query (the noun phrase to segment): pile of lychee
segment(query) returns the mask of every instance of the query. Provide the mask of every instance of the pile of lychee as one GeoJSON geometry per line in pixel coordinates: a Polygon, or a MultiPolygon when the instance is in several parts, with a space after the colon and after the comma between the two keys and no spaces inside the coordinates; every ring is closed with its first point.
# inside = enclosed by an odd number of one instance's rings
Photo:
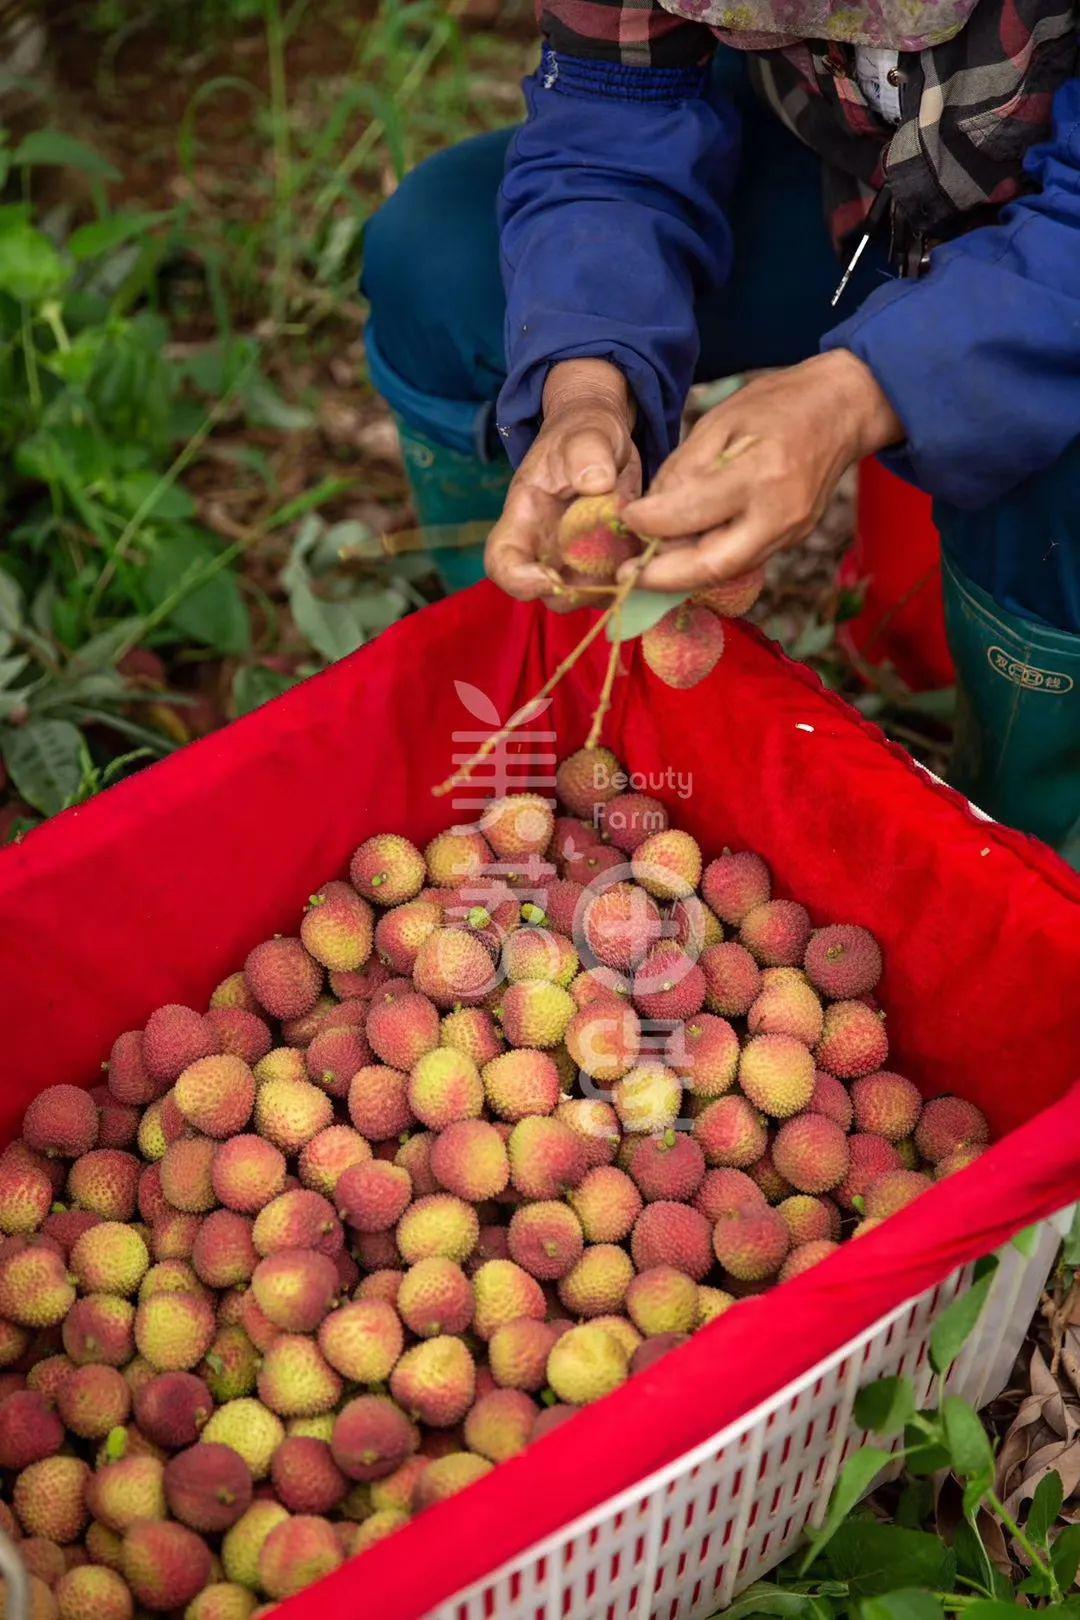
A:
{"type": "Polygon", "coordinates": [[[0,1156],[0,1519],[31,1572],[34,1620],[125,1620],[136,1612],[182,1611],[189,1620],[240,1620],[304,1587],[521,1451],[748,1296],[803,1273],[980,1154],[990,1134],[981,1112],[957,1096],[931,1100],[890,1068],[879,946],[863,926],[815,924],[798,901],[774,896],[767,864],[749,851],[706,858],[655,797],[625,789],[618,761],[603,747],[574,754],[557,771],[560,808],[534,792],[493,799],[476,825],[443,831],[422,850],[397,833],[366,838],[342,876],[312,895],[295,935],[264,940],[214,992],[206,1012],[169,1004],[114,1041],[103,1085],[48,1087],[27,1108],[21,1137],[0,1156]]]}

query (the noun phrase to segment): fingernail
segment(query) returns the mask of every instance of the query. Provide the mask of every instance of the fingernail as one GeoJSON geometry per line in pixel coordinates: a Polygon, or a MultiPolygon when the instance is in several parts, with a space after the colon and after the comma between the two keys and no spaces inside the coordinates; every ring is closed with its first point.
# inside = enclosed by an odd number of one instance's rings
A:
{"type": "Polygon", "coordinates": [[[609,471],[601,464],[590,464],[581,470],[579,474],[579,481],[593,483],[600,481],[606,484],[609,480],[609,471]]]}

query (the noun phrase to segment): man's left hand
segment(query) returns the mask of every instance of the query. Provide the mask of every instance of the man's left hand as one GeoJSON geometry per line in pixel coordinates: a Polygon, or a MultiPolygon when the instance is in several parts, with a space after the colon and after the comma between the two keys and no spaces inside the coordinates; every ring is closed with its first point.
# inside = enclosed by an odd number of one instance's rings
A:
{"type": "Polygon", "coordinates": [[[688,591],[748,573],[777,550],[800,542],[817,525],[843,471],[855,460],[904,439],[904,428],[867,366],[848,350],[837,350],[755,380],[705,415],[663,465],[646,495],[627,506],[622,517],[639,535],[661,538],[666,544],[641,575],[640,586],[662,591],[688,591]]]}

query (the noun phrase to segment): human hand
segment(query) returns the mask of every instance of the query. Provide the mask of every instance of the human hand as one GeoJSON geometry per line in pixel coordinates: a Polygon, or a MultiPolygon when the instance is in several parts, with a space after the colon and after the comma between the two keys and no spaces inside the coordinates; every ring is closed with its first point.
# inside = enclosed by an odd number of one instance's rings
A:
{"type": "Polygon", "coordinates": [[[631,502],[620,515],[633,531],[666,542],[660,552],[641,572],[639,586],[661,591],[691,591],[749,573],[774,552],[803,540],[818,522],[842,472],[854,460],[904,439],[904,428],[869,369],[850,351],[838,350],[755,380],[705,415],[663,465],[645,496],[631,502]]]}
{"type": "Polygon", "coordinates": [[[522,600],[546,598],[549,606],[562,610],[582,605],[585,599],[564,588],[555,594],[558,575],[551,563],[558,524],[569,503],[581,495],[597,495],[615,491],[629,499],[641,493],[641,466],[631,436],[634,414],[632,397],[623,374],[605,361],[588,359],[565,362],[552,368],[544,394],[544,424],[511,483],[503,511],[486,544],[485,565],[489,577],[509,594],[522,600]]]}

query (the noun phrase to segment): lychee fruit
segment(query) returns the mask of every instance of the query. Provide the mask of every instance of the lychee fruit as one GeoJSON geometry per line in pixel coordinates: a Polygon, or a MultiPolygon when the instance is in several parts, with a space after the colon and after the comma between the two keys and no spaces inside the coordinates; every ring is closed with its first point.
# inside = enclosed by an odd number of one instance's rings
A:
{"type": "Polygon", "coordinates": [[[763,1208],[766,1203],[765,1195],[757,1184],[743,1171],[733,1168],[715,1168],[707,1171],[694,1199],[694,1207],[709,1221],[714,1223],[724,1215],[763,1208]]]}
{"type": "Polygon", "coordinates": [[[225,1445],[201,1442],[177,1454],[168,1461],[164,1470],[164,1486],[166,1502],[172,1516],[202,1534],[218,1534],[230,1528],[250,1506],[253,1492],[253,1482],[247,1465],[235,1450],[225,1445]]]}
{"type": "Polygon", "coordinates": [[[815,1075],[814,1091],[807,1106],[808,1111],[825,1115],[839,1125],[842,1130],[850,1130],[854,1117],[854,1109],[849,1092],[841,1081],[822,1070],[818,1070],[815,1075]]]}
{"type": "Polygon", "coordinates": [[[725,1270],[740,1281],[755,1282],[776,1276],[790,1248],[790,1233],[782,1217],[771,1207],[760,1210],[722,1216],[713,1228],[713,1245],[716,1257],[725,1270]]]}
{"type": "Polygon", "coordinates": [[[454,888],[482,875],[493,857],[493,853],[482,833],[473,827],[459,826],[444,831],[430,841],[425,851],[425,858],[431,884],[441,888],[454,888]]]}
{"type": "Polygon", "coordinates": [[[821,1036],[825,1012],[815,991],[804,979],[794,976],[794,970],[769,968],[764,976],[763,989],[748,1011],[748,1028],[751,1035],[764,1034],[786,1035],[812,1048],[821,1036]]]}
{"type": "Polygon", "coordinates": [[[713,1265],[709,1222],[693,1207],[672,1201],[658,1200],[645,1206],[635,1225],[631,1239],[631,1252],[635,1266],[639,1271],[663,1264],[670,1264],[698,1282],[702,1281],[713,1265]]]}
{"type": "Polygon", "coordinates": [[[905,1207],[933,1185],[929,1176],[912,1170],[896,1169],[886,1172],[868,1183],[864,1196],[864,1212],[867,1217],[878,1220],[884,1219],[905,1207]]]}
{"type": "Polygon", "coordinates": [[[312,1249],[282,1249],[259,1261],[251,1278],[251,1288],[260,1309],[275,1326],[289,1333],[314,1332],[325,1317],[338,1293],[338,1274],[334,1260],[312,1249]]]}
{"type": "Polygon", "coordinates": [[[592,823],[595,810],[624,789],[626,780],[622,765],[609,749],[603,747],[581,748],[561,762],[556,770],[556,788],[559,799],[569,813],[592,823]]]}
{"type": "Polygon", "coordinates": [[[407,1094],[410,1107],[416,1119],[432,1130],[441,1130],[456,1122],[480,1117],[484,1102],[484,1088],[478,1068],[471,1058],[448,1047],[437,1047],[419,1058],[415,1063],[408,1081],[407,1094]]]}
{"type": "Polygon", "coordinates": [[[741,920],[739,932],[740,941],[763,966],[795,966],[802,962],[811,930],[809,914],[803,906],[790,900],[770,900],[752,909],[741,920]]]}
{"type": "Polygon", "coordinates": [[[475,1208],[451,1194],[435,1194],[415,1201],[400,1219],[396,1232],[397,1247],[403,1260],[409,1265],[428,1257],[441,1256],[463,1264],[476,1246],[479,1233],[479,1221],[475,1208]]]}
{"type": "Polygon", "coordinates": [[[775,1207],[787,1226],[793,1247],[809,1242],[833,1238],[833,1216],[837,1209],[820,1198],[797,1192],[783,1200],[775,1207]]]}
{"type": "MultiPolygon", "coordinates": [[[[662,935],[663,922],[655,900],[643,888],[627,881],[618,881],[602,889],[587,893],[582,909],[581,932],[584,943],[598,962],[624,972],[635,966],[662,935]]],[[[666,838],[674,835],[661,833],[656,837],[666,838]]],[[[639,849],[638,855],[648,848],[648,843],[639,849]]]]}
{"type": "Polygon", "coordinates": [[[721,617],[740,617],[746,614],[761,594],[765,581],[764,568],[758,567],[746,573],[703,588],[694,593],[693,600],[721,617]]]}
{"type": "Polygon", "coordinates": [[[372,949],[374,923],[370,906],[351,884],[332,881],[311,896],[300,928],[300,938],[308,953],[325,968],[335,971],[356,971],[367,961],[372,949]]]}
{"type": "MultiPolygon", "coordinates": [[[[62,1256],[56,1249],[46,1246],[48,1240],[37,1239],[26,1247],[11,1249],[0,1258],[0,1314],[10,1323],[29,1328],[51,1328],[61,1323],[74,1303],[75,1289],[62,1256]]],[[[24,1241],[12,1238],[11,1243],[24,1241]]]]}
{"type": "Polygon", "coordinates": [[[586,578],[597,581],[613,580],[620,566],[638,553],[638,541],[619,516],[624,501],[618,494],[580,495],[566,508],[560,520],[555,541],[555,556],[565,567],[586,578]]]}
{"type": "Polygon", "coordinates": [[[952,1096],[932,1098],[924,1105],[915,1133],[916,1145],[923,1158],[933,1164],[962,1150],[984,1146],[989,1140],[989,1128],[986,1118],[978,1108],[963,1098],[952,1096]]]}
{"type": "Polygon", "coordinates": [[[394,1227],[412,1200],[413,1192],[411,1179],[407,1171],[396,1165],[381,1159],[373,1159],[346,1170],[338,1181],[334,1197],[340,1217],[355,1231],[374,1233],[387,1231],[394,1227]]]}
{"type": "Polygon", "coordinates": [[[99,1126],[98,1109],[86,1091],[74,1085],[61,1084],[45,1088],[32,1099],[23,1116],[22,1138],[29,1147],[50,1156],[76,1158],[94,1148],[97,1142],[99,1126]]]}
{"type": "Polygon", "coordinates": [[[73,1370],[62,1386],[57,1399],[57,1412],[68,1429],[82,1439],[95,1440],[104,1438],[110,1430],[125,1423],[131,1407],[131,1395],[126,1381],[118,1370],[104,1365],[87,1365],[73,1370]]]}
{"type": "Polygon", "coordinates": [[[708,946],[701,954],[698,964],[705,976],[706,986],[705,1003],[710,1012],[728,1018],[744,1016],[760,993],[761,983],[760,968],[748,950],[735,940],[708,946]]]}
{"type": "MultiPolygon", "coordinates": [[[[138,1181],[142,1167],[136,1156],[121,1150],[99,1148],[85,1154],[72,1163],[67,1184],[68,1199],[82,1209],[90,1211],[105,1220],[130,1221],[135,1212],[138,1181]]],[[[0,1224],[2,1219],[4,1195],[2,1175],[0,1175],[0,1224]]],[[[12,1227],[11,1231],[27,1229],[24,1227],[12,1227]]]]}
{"type": "Polygon", "coordinates": [[[704,1003],[706,988],[705,976],[698,964],[675,941],[662,941],[653,947],[636,969],[633,980],[633,998],[636,1009],[644,1018],[669,1021],[689,1019],[699,1012],[704,1003]]]}
{"type": "MultiPolygon", "coordinates": [[[[64,1431],[49,1402],[40,1391],[27,1389],[11,1391],[0,1403],[0,1468],[19,1471],[58,1452],[64,1441],[64,1431]]],[[[64,1382],[74,1374],[69,1370],[64,1382]]]]}
{"type": "Polygon", "coordinates": [[[854,1080],[851,1089],[855,1130],[883,1135],[896,1143],[910,1136],[915,1129],[922,1107],[922,1096],[912,1082],[890,1071],[879,1071],[854,1080]]]}
{"type": "Polygon", "coordinates": [[[357,1481],[373,1481],[390,1475],[418,1449],[419,1435],[413,1423],[399,1405],[384,1396],[361,1395],[348,1402],[335,1419],[331,1443],[334,1462],[348,1478],[357,1481]]]}
{"type": "Polygon", "coordinates": [[[472,1277],[474,1299],[473,1332],[482,1340],[489,1340],[496,1329],[504,1323],[527,1315],[541,1321],[547,1313],[547,1303],[539,1283],[523,1267],[508,1259],[492,1259],[477,1268],[472,1277]]]}
{"type": "Polygon", "coordinates": [[[705,1174],[704,1154],[698,1142],[685,1132],[669,1130],[642,1140],[633,1146],[628,1163],[629,1172],[646,1202],[661,1199],[679,1201],[691,1201],[705,1174]]]}
{"type": "Polygon", "coordinates": [[[847,1173],[841,1183],[833,1189],[833,1195],[843,1210],[850,1211],[856,1209],[855,1198],[864,1199],[869,1185],[885,1173],[902,1168],[900,1157],[895,1145],[882,1136],[866,1133],[857,1133],[847,1138],[849,1161],[847,1173]]]}
{"type": "Polygon", "coordinates": [[[498,1196],[508,1186],[510,1167],[506,1144],[497,1128],[486,1120],[470,1119],[448,1125],[431,1143],[430,1168],[436,1182],[458,1198],[475,1203],[498,1196]]]}
{"type": "Polygon", "coordinates": [[[588,1166],[587,1152],[579,1136],[567,1125],[554,1118],[537,1116],[523,1119],[514,1125],[509,1137],[508,1150],[511,1178],[514,1187],[527,1198],[544,1200],[556,1198],[578,1185],[588,1166]]]}
{"type": "Polygon", "coordinates": [[[553,1113],[561,1097],[559,1071],[549,1053],[522,1048],[505,1052],[486,1064],[481,1074],[488,1105],[500,1119],[514,1123],[530,1115],[545,1115],[553,1113]]]}
{"type": "Polygon", "coordinates": [[[441,1045],[469,1056],[480,1069],[503,1050],[503,1041],[493,1018],[484,1008],[464,1007],[445,1015],[441,1021],[441,1045]]]}
{"type": "Polygon", "coordinates": [[[647,1059],[640,1062],[615,1084],[612,1093],[612,1102],[624,1131],[632,1133],[652,1133],[665,1132],[674,1126],[679,1116],[683,1096],[681,1080],[674,1072],[656,1059],[647,1059]]]}
{"type": "Polygon", "coordinates": [[[68,1357],[78,1365],[96,1363],[121,1367],[129,1360],[134,1351],[133,1329],[135,1310],[128,1300],[109,1295],[88,1295],[71,1305],[62,1327],[63,1346],[68,1357]]]}
{"type": "Polygon", "coordinates": [[[761,857],[749,851],[726,852],[708,864],[703,874],[701,885],[702,896],[713,912],[725,923],[739,926],[750,911],[768,902],[771,894],[771,880],[768,867],[761,857]]]}
{"type": "Polygon", "coordinates": [[[870,1074],[884,1065],[888,1055],[888,1042],[882,1015],[856,999],[833,1002],[826,1010],[822,1035],[815,1050],[815,1057],[819,1066],[838,1078],[851,1079],[870,1074]]]}
{"type": "Polygon", "coordinates": [[[498,861],[509,863],[526,859],[531,855],[543,855],[552,835],[554,816],[551,800],[534,793],[513,793],[493,800],[485,807],[478,826],[498,861]]]}
{"type": "Polygon", "coordinates": [[[271,1142],[288,1156],[298,1153],[306,1143],[332,1123],[334,1115],[331,1099],[317,1086],[304,1081],[266,1081],[259,1089],[254,1102],[254,1124],[258,1134],[271,1142]]]}
{"type": "Polygon", "coordinates": [[[27,1535],[42,1537],[64,1546],[76,1541],[82,1533],[89,1515],[85,1500],[87,1483],[92,1478],[87,1464],[79,1458],[67,1456],[50,1456],[23,1468],[14,1481],[12,1503],[16,1517],[27,1535]]]}
{"type": "Polygon", "coordinates": [[[348,1109],[350,1118],[356,1130],[370,1141],[380,1141],[399,1136],[415,1122],[407,1095],[408,1077],[403,1071],[373,1064],[360,1070],[351,1079],[348,1095],[348,1109]]]}
{"type": "Polygon", "coordinates": [[[215,1198],[228,1208],[242,1214],[255,1214],[284,1189],[287,1162],[280,1150],[262,1137],[254,1134],[241,1134],[221,1143],[214,1152],[210,1168],[211,1186],[215,1198]]]}
{"type": "Polygon", "coordinates": [[[605,836],[616,849],[630,855],[650,837],[667,829],[669,824],[668,812],[661,801],[649,795],[636,792],[620,793],[602,806],[600,823],[605,836]]]}
{"type": "Polygon", "coordinates": [[[162,1191],[172,1208],[183,1213],[198,1214],[206,1213],[216,1205],[216,1197],[213,1189],[212,1168],[217,1148],[213,1139],[201,1136],[180,1139],[170,1144],[160,1164],[162,1191]]]}
{"type": "Polygon", "coordinates": [[[413,1419],[438,1428],[451,1428],[462,1419],[472,1403],[475,1391],[475,1363],[465,1343],[455,1335],[443,1334],[412,1346],[399,1360],[390,1377],[390,1389],[394,1399],[413,1419]]]}
{"type": "Polygon", "coordinates": [[[556,1281],[567,1273],[580,1257],[584,1246],[582,1224],[574,1210],[563,1203],[549,1199],[525,1205],[516,1209],[510,1221],[508,1241],[509,1254],[513,1261],[540,1281],[556,1281]]]}
{"type": "Polygon", "coordinates": [[[260,1400],[248,1397],[240,1397],[226,1402],[215,1410],[200,1433],[205,1442],[231,1446],[243,1458],[254,1480],[266,1479],[273,1456],[284,1437],[284,1429],[280,1417],[260,1400]]]}
{"type": "Polygon", "coordinates": [[[566,1327],[522,1316],[495,1329],[488,1344],[488,1360],[496,1385],[535,1393],[544,1387],[548,1355],[553,1344],[566,1327]]]}
{"type": "Polygon", "coordinates": [[[162,1293],[140,1301],[135,1313],[134,1328],[135,1342],[141,1355],[158,1371],[183,1371],[192,1369],[204,1356],[213,1339],[215,1326],[213,1311],[205,1299],[188,1294],[162,1293]]]}
{"type": "Polygon", "coordinates": [[[589,1404],[611,1393],[625,1382],[629,1373],[628,1358],[618,1341],[605,1329],[587,1323],[573,1328],[560,1337],[552,1347],[548,1357],[547,1376],[550,1387],[561,1400],[573,1406],[589,1404]]]}
{"type": "Polygon", "coordinates": [[[465,1419],[464,1438],[469,1449],[495,1463],[504,1462],[523,1451],[529,1443],[538,1412],[536,1404],[522,1391],[509,1388],[498,1388],[478,1397],[465,1419]]]}
{"type": "Polygon", "coordinates": [[[668,829],[651,835],[634,850],[631,863],[634,879],[646,891],[660,900],[671,901],[693,894],[701,877],[702,859],[700,848],[692,835],[677,829],[668,829]]]}
{"type": "Polygon", "coordinates": [[[761,1117],[744,1096],[729,1094],[710,1101],[694,1119],[693,1136],[701,1147],[708,1165],[741,1168],[751,1166],[764,1152],[767,1141],[766,1129],[761,1117]]]}
{"type": "Polygon", "coordinates": [[[410,900],[421,891],[427,876],[424,860],[419,850],[407,839],[397,834],[377,834],[364,841],[354,853],[350,861],[349,878],[359,894],[369,901],[388,907],[410,900]]]}
{"type": "Polygon", "coordinates": [[[838,1242],[827,1239],[819,1239],[802,1243],[793,1248],[785,1260],[778,1274],[778,1282],[786,1282],[810,1269],[839,1248],[838,1242]]]}
{"type": "Polygon", "coordinates": [[[780,1127],[772,1144],[772,1156],[776,1169],[798,1192],[810,1194],[826,1192],[840,1183],[847,1173],[849,1157],[847,1136],[835,1122],[820,1114],[807,1113],[786,1120],[780,1127]]]}
{"type": "Polygon", "coordinates": [[[211,1008],[205,1016],[213,1029],[221,1052],[235,1055],[251,1067],[269,1053],[274,1042],[266,1022],[254,1012],[239,1008],[211,1008]]]}
{"type": "Polygon", "coordinates": [[[604,997],[592,1002],[574,1014],[566,1028],[565,1039],[567,1050],[579,1070],[602,1085],[614,1084],[633,1068],[640,1050],[641,1025],[635,1010],[613,997],[604,997]]]}
{"type": "Polygon", "coordinates": [[[877,942],[869,931],[859,926],[841,924],[828,926],[814,931],[807,944],[803,964],[811,983],[825,995],[834,1000],[854,999],[874,990],[880,978],[882,967],[882,954],[877,942]]]}
{"type": "Polygon", "coordinates": [[[292,1514],[325,1514],[337,1508],[347,1493],[350,1483],[334,1461],[329,1442],[312,1437],[290,1434],[274,1454],[271,1469],[271,1478],[279,1500],[292,1514]]]}
{"type": "Polygon", "coordinates": [[[557,1106],[555,1116],[578,1134],[585,1144],[587,1159],[590,1167],[609,1163],[614,1159],[620,1139],[620,1131],[614,1109],[604,1100],[592,1097],[568,1098],[557,1106]]]}
{"type": "Polygon", "coordinates": [[[263,1542],[259,1555],[259,1577],[262,1588],[270,1598],[277,1600],[288,1598],[335,1571],[345,1558],[333,1526],[324,1517],[298,1514],[276,1525],[263,1542]]]}
{"type": "Polygon", "coordinates": [[[786,1119],[806,1107],[813,1093],[815,1073],[813,1056],[802,1042],[788,1035],[764,1034],[752,1037],[741,1052],[738,1074],[740,1086],[751,1102],[763,1112],[775,1118],[786,1119]]]}
{"type": "Polygon", "coordinates": [[[442,1334],[460,1335],[469,1328],[474,1316],[474,1292],[472,1284],[457,1263],[444,1257],[431,1257],[417,1262],[405,1273],[396,1297],[397,1312],[410,1331],[421,1338],[430,1338],[442,1334]]]}
{"type": "Polygon", "coordinates": [[[164,1465],[155,1457],[147,1455],[125,1455],[99,1468],[87,1483],[85,1503],[93,1517],[121,1534],[138,1520],[163,1520],[168,1516],[164,1492],[164,1465]]]}
{"type": "Polygon", "coordinates": [[[594,1317],[621,1311],[629,1284],[634,1274],[634,1265],[624,1249],[613,1244],[599,1243],[586,1247],[581,1257],[558,1283],[558,1296],[566,1310],[576,1317],[594,1317]]]}
{"type": "Polygon", "coordinates": [[[690,1333],[698,1324],[698,1288],[693,1280],[670,1265],[658,1265],[639,1272],[632,1280],[627,1291],[625,1304],[627,1313],[640,1332],[647,1335],[666,1333],[690,1333]]]}
{"type": "Polygon", "coordinates": [[[642,652],[648,667],[667,685],[680,690],[693,688],[710,674],[724,651],[724,631],[720,620],[705,608],[687,599],[670,610],[641,636],[642,652]]]}
{"type": "Polygon", "coordinates": [[[408,1071],[427,1053],[437,1049],[440,1039],[440,1019],[436,1007],[427,996],[412,991],[396,996],[381,990],[371,1002],[366,1023],[366,1038],[378,1059],[392,1068],[408,1071]]]}
{"type": "Polygon", "coordinates": [[[332,1124],[318,1133],[305,1144],[299,1156],[298,1170],[301,1184],[331,1200],[338,1182],[345,1170],[369,1160],[372,1155],[369,1143],[358,1131],[347,1125],[332,1124]]]}
{"type": "Polygon", "coordinates": [[[186,1526],[176,1523],[139,1522],[125,1532],[122,1553],[122,1572],[137,1602],[154,1613],[181,1608],[209,1583],[211,1572],[211,1554],[205,1542],[186,1526]]]}
{"type": "Polygon", "coordinates": [[[213,1410],[213,1400],[205,1381],[190,1372],[168,1372],[155,1375],[139,1388],[134,1398],[135,1417],[140,1429],[151,1441],[167,1450],[174,1450],[194,1444],[213,1410]]]}
{"type": "Polygon", "coordinates": [[[142,1038],[142,1059],[147,1073],[161,1087],[172,1084],[189,1064],[216,1051],[217,1044],[212,1025],[200,1014],[183,1005],[169,1004],[155,1010],[147,1021],[142,1038]]]}
{"type": "Polygon", "coordinates": [[[261,1009],[276,1019],[289,1020],[301,1018],[315,1007],[323,985],[324,969],[308,952],[299,938],[275,937],[256,946],[246,958],[244,970],[249,989],[261,1009]]]}
{"type": "Polygon", "coordinates": [[[466,1005],[478,1003],[495,987],[497,981],[490,955],[480,939],[460,928],[442,928],[434,929],[419,947],[413,969],[414,984],[439,1008],[449,1009],[460,1003],[466,1005]]]}

